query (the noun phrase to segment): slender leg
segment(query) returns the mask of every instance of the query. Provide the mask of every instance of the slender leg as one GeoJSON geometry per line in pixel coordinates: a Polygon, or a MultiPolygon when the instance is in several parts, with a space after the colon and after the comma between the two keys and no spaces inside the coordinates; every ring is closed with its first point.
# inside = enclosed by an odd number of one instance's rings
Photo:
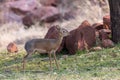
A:
{"type": "Polygon", "coordinates": [[[55,62],[56,64],[58,70],[59,68],[59,67],[56,57],[56,53],[55,52],[53,53],[55,62]]]}
{"type": "Polygon", "coordinates": [[[52,64],[51,57],[51,53],[48,53],[50,62],[50,70],[52,70],[52,64]]]}
{"type": "Polygon", "coordinates": [[[26,59],[33,53],[26,53],[28,54],[24,56],[23,61],[23,71],[25,68],[26,59]]]}
{"type": "Polygon", "coordinates": [[[23,71],[25,67],[25,63],[26,59],[29,54],[27,54],[23,59],[23,71]]]}

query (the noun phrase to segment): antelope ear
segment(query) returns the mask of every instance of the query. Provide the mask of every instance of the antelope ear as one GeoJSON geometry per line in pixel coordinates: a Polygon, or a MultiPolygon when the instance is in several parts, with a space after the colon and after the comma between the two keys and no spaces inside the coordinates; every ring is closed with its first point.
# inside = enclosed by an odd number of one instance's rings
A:
{"type": "Polygon", "coordinates": [[[59,25],[56,25],[56,27],[59,31],[61,29],[59,25]]]}

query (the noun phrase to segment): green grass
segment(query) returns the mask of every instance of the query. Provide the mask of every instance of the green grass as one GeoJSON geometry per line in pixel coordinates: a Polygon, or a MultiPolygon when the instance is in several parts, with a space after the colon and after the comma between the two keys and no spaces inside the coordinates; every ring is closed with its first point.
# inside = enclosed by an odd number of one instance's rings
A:
{"type": "Polygon", "coordinates": [[[25,51],[21,51],[17,54],[13,54],[11,55],[6,53],[6,51],[4,51],[0,52],[0,80],[116,80],[120,79],[119,74],[120,76],[120,45],[117,45],[113,48],[103,49],[100,51],[92,51],[88,53],[85,52],[87,51],[78,51],[76,55],[68,55],[65,59],[63,54],[59,55],[57,55],[58,61],[60,66],[60,70],[57,70],[53,60],[53,67],[52,65],[53,70],[51,71],[48,69],[50,68],[49,63],[49,59],[47,55],[35,54],[32,55],[27,61],[25,70],[26,71],[22,70],[22,61],[24,54],[25,56],[25,51]]]}

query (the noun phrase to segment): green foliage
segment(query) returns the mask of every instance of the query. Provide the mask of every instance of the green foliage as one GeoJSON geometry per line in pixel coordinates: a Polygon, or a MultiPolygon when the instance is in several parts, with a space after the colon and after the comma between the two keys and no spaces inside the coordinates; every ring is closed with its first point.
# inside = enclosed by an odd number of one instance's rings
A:
{"type": "Polygon", "coordinates": [[[79,55],[87,53],[87,51],[85,50],[78,50],[76,53],[76,54],[80,54],[79,55]]]}
{"type": "Polygon", "coordinates": [[[79,51],[75,54],[77,55],[68,55],[65,59],[64,56],[63,58],[64,54],[57,55],[59,64],[60,66],[60,70],[57,70],[57,69],[53,61],[52,65],[53,69],[52,71],[49,70],[50,66],[49,63],[49,59],[47,55],[42,55],[38,53],[33,54],[27,61],[25,71],[23,71],[22,66],[22,60],[25,54],[25,52],[23,51],[21,51],[17,54],[7,54],[6,51],[4,51],[0,52],[0,80],[38,80],[90,80],[94,79],[97,80],[101,80],[106,79],[104,80],[114,79],[116,80],[120,78],[119,76],[120,74],[120,43],[113,48],[103,49],[100,51],[91,51],[93,52],[79,51]]]}

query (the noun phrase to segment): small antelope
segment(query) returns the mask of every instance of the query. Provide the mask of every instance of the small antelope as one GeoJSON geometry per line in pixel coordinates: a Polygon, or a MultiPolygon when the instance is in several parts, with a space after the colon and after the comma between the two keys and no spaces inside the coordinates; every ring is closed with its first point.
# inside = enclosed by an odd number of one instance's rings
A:
{"type": "Polygon", "coordinates": [[[59,33],[58,39],[34,39],[27,41],[25,45],[25,49],[27,53],[23,59],[23,70],[25,66],[25,61],[27,57],[34,53],[36,51],[40,52],[41,53],[48,53],[50,62],[50,69],[52,69],[51,65],[52,67],[51,58],[51,54],[53,54],[54,58],[57,68],[58,70],[59,68],[59,66],[57,62],[56,56],[56,52],[60,45],[62,41],[63,37],[69,35],[69,32],[65,29],[61,28],[58,26],[57,25],[57,29],[59,33]]]}

